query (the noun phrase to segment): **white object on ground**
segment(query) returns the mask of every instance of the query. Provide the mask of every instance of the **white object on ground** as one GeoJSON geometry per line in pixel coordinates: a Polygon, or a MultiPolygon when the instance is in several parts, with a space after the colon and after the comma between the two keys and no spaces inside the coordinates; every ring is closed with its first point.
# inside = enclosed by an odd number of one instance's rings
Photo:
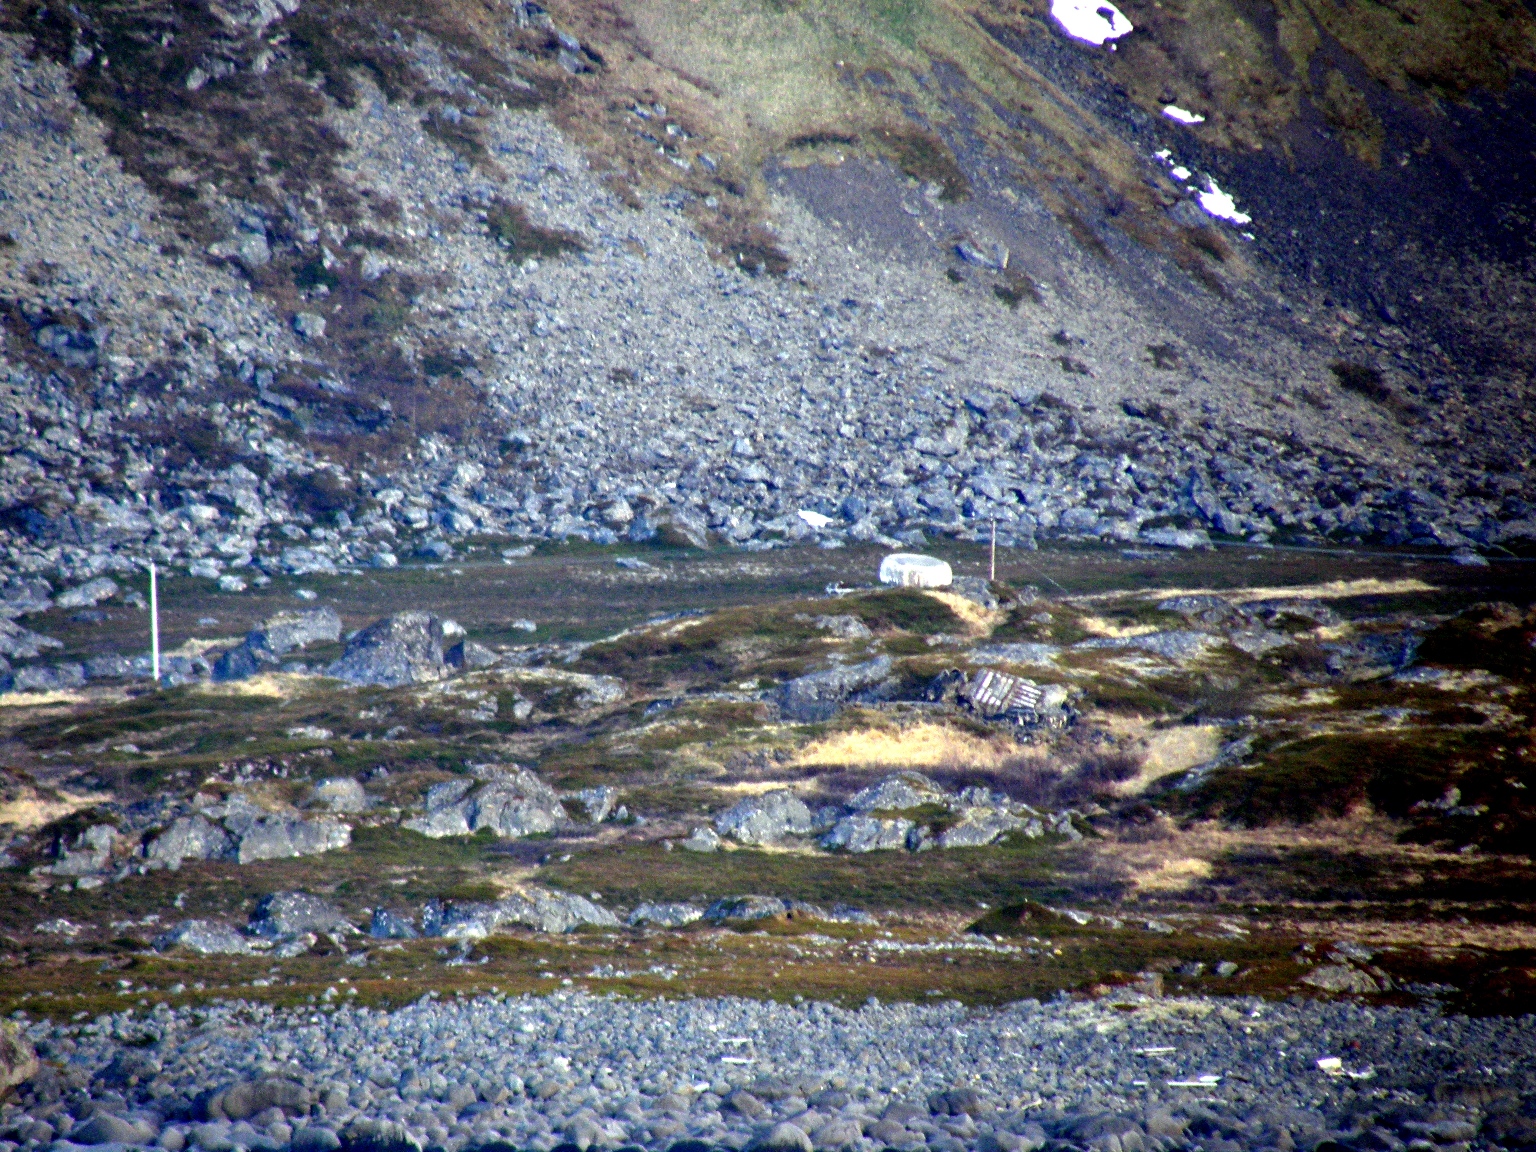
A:
{"type": "Polygon", "coordinates": [[[1074,38],[1096,45],[1124,36],[1133,30],[1132,23],[1112,4],[1098,0],[1052,0],[1051,14],[1067,33],[1074,38]]]}
{"type": "Polygon", "coordinates": [[[1235,224],[1246,224],[1251,222],[1251,216],[1238,210],[1231,195],[1221,190],[1214,180],[1207,177],[1207,191],[1199,194],[1199,200],[1202,207],[1208,214],[1235,224]]]}
{"type": "Polygon", "coordinates": [[[1166,117],[1187,125],[1192,125],[1204,122],[1206,118],[1200,114],[1191,112],[1176,105],[1170,104],[1163,107],[1163,113],[1166,117]]]}
{"type": "Polygon", "coordinates": [[[1170,175],[1180,181],[1187,181],[1192,174],[1190,170],[1181,165],[1173,167],[1170,171],[1170,175]]]}
{"type": "Polygon", "coordinates": [[[833,523],[832,518],[813,510],[802,509],[797,512],[800,519],[813,529],[823,529],[833,523]]]}
{"type": "Polygon", "coordinates": [[[895,553],[884,558],[879,569],[880,583],[925,588],[939,588],[951,585],[953,578],[952,570],[946,562],[934,557],[918,554],[895,553]]]}

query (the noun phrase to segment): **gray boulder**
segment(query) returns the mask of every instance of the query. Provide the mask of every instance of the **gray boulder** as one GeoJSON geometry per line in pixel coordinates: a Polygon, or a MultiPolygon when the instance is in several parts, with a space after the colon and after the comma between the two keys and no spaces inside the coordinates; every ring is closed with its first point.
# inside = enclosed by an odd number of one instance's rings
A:
{"type": "Polygon", "coordinates": [[[100,602],[119,594],[120,588],[114,581],[105,577],[99,577],[62,593],[53,601],[58,608],[71,609],[93,607],[100,602]]]}
{"type": "Polygon", "coordinates": [[[109,1112],[97,1112],[83,1123],[71,1129],[69,1135],[69,1143],[91,1146],[110,1144],[127,1145],[145,1145],[150,1143],[157,1134],[155,1129],[142,1121],[136,1122],[109,1112]]]}
{"type": "Polygon", "coordinates": [[[1156,528],[1154,529],[1142,529],[1139,534],[1140,541],[1156,546],[1185,549],[1204,548],[1211,548],[1212,544],[1208,533],[1202,529],[1183,530],[1171,528],[1156,528]]]}
{"type": "MultiPolygon", "coordinates": [[[[969,809],[964,812],[959,822],[950,826],[940,833],[938,843],[941,848],[977,847],[993,843],[1008,832],[1026,828],[1030,823],[1029,819],[1016,816],[1003,809],[969,809]]],[[[1039,828],[1039,821],[1034,821],[1034,827],[1039,828]]]]}
{"type": "Polygon", "coordinates": [[[604,822],[612,811],[618,796],[618,790],[610,786],[600,786],[578,791],[572,798],[580,808],[587,821],[594,824],[604,822]]]}
{"type": "Polygon", "coordinates": [[[86,680],[111,679],[120,679],[132,677],[135,671],[132,662],[127,658],[115,653],[94,656],[86,660],[82,666],[86,680]]]}
{"type": "Polygon", "coordinates": [[[862,853],[880,850],[904,849],[908,834],[914,826],[912,821],[904,819],[879,819],[863,816],[848,816],[840,820],[820,840],[821,847],[830,850],[840,850],[852,853],[862,853]]]}
{"type": "Polygon", "coordinates": [[[297,936],[304,933],[355,935],[356,930],[343,913],[328,901],[304,892],[289,891],[269,894],[261,899],[252,914],[249,931],[261,936],[275,939],[297,936]]]}
{"type": "Polygon", "coordinates": [[[773,844],[789,834],[804,835],[812,831],[813,821],[808,807],[786,788],[743,799],[715,819],[716,832],[745,844],[773,844]]]}
{"type": "Polygon", "coordinates": [[[1350,993],[1359,994],[1381,992],[1381,987],[1370,974],[1349,964],[1336,963],[1319,966],[1300,978],[1301,982],[1323,991],[1338,994],[1350,993]]]}
{"type": "Polygon", "coordinates": [[[213,662],[211,674],[215,682],[222,683],[248,679],[264,671],[276,669],[280,662],[265,648],[254,648],[247,643],[221,652],[213,662]]]}
{"type": "Polygon", "coordinates": [[[63,642],[28,629],[7,618],[0,618],[0,656],[10,660],[34,659],[44,651],[63,647],[63,642]]]}
{"type": "Polygon", "coordinates": [[[313,643],[333,642],[341,638],[342,620],[330,606],[301,611],[284,611],[269,617],[260,628],[248,634],[247,643],[253,648],[263,649],[278,657],[313,643]]]}
{"type": "Polygon", "coordinates": [[[421,935],[410,918],[387,909],[377,908],[373,911],[368,934],[375,939],[414,939],[421,935]]]}
{"type": "Polygon", "coordinates": [[[392,687],[441,679],[445,671],[442,622],[427,613],[412,611],[395,614],[380,620],[352,637],[343,656],[328,667],[327,674],[353,684],[392,687]]]}
{"type": "Polygon", "coordinates": [[[520,925],[540,932],[559,934],[587,925],[602,927],[618,927],[620,922],[614,914],[583,897],[531,887],[496,902],[452,904],[445,908],[429,907],[423,918],[423,934],[454,939],[480,939],[505,926],[520,925]]]}
{"type": "Polygon", "coordinates": [[[187,920],[178,924],[155,939],[154,946],[157,951],[166,951],[179,947],[204,955],[249,955],[252,950],[250,941],[230,926],[216,922],[200,920],[187,920]]]}
{"type": "Polygon", "coordinates": [[[224,859],[234,856],[234,842],[225,831],[201,815],[175,818],[164,832],[148,843],[144,856],[149,860],[176,867],[185,859],[201,860],[224,859]]]}
{"type": "Polygon", "coordinates": [[[292,858],[317,854],[345,847],[351,842],[351,828],[345,824],[329,819],[307,820],[276,814],[265,814],[254,817],[247,815],[226,818],[226,827],[236,836],[235,858],[240,865],[262,860],[292,858]]]}
{"type": "Polygon", "coordinates": [[[52,607],[52,587],[47,580],[41,577],[27,577],[13,576],[0,590],[0,611],[12,615],[21,615],[45,611],[52,607]]]}
{"type": "Polygon", "coordinates": [[[706,826],[694,828],[687,838],[679,842],[679,847],[688,851],[704,853],[711,853],[719,850],[721,843],[720,838],[714,830],[706,826]]]}
{"type": "Polygon", "coordinates": [[[553,831],[567,821],[566,813],[557,793],[526,768],[516,767],[478,786],[478,790],[468,795],[475,782],[467,780],[451,781],[428,790],[426,814],[403,822],[404,827],[432,838],[468,835],[487,827],[501,838],[515,838],[553,831]]]}
{"type": "Polygon", "coordinates": [[[360,782],[351,777],[331,777],[321,781],[314,786],[311,801],[314,805],[326,808],[334,813],[353,813],[365,811],[369,801],[360,782]]]}
{"type": "Polygon", "coordinates": [[[33,666],[16,669],[11,678],[13,691],[65,691],[83,687],[86,681],[83,666],[74,662],[55,666],[33,666]]]}
{"type": "Polygon", "coordinates": [[[847,804],[854,812],[887,811],[901,811],[934,804],[949,806],[954,800],[941,786],[923,774],[913,771],[905,771],[892,774],[855,794],[847,804]]]}
{"type": "Polygon", "coordinates": [[[680,928],[701,919],[704,914],[704,910],[695,905],[687,903],[648,903],[637,906],[631,913],[627,921],[630,926],[649,926],[665,928],[680,928]]]}
{"type": "Polygon", "coordinates": [[[280,666],[282,657],[311,643],[336,641],[340,637],[342,624],[336,612],[328,606],[309,610],[280,612],[267,619],[260,628],[250,631],[241,645],[220,653],[211,670],[215,682],[242,680],[280,666]]]}
{"type": "Polygon", "coordinates": [[[346,1152],[422,1152],[422,1144],[403,1124],[396,1121],[359,1117],[351,1122],[340,1134],[341,1148],[346,1152]]]}
{"type": "Polygon", "coordinates": [[[785,684],[780,692],[780,707],[785,719],[802,723],[824,721],[835,715],[841,705],[856,692],[877,685],[891,674],[892,664],[890,657],[882,655],[871,661],[802,676],[785,684]]]}
{"type": "Polygon", "coordinates": [[[1200,657],[1221,644],[1221,638],[1210,633],[1190,630],[1171,630],[1124,637],[1099,637],[1081,641],[1072,646],[1079,650],[1110,649],[1130,649],[1144,651],[1179,664],[1200,657]]]}
{"type": "Polygon", "coordinates": [[[112,849],[119,835],[117,828],[109,824],[98,824],[87,829],[78,836],[73,845],[63,848],[58,859],[49,869],[54,875],[69,876],[83,876],[101,871],[110,860],[112,849]]]}
{"type": "Polygon", "coordinates": [[[1029,642],[1017,642],[980,646],[967,653],[966,658],[973,664],[986,664],[1009,663],[1031,665],[1052,665],[1062,648],[1052,644],[1029,642]]]}
{"type": "Polygon", "coordinates": [[[451,666],[465,670],[481,669],[495,666],[501,658],[494,650],[471,640],[463,640],[446,650],[445,661],[451,666]]]}

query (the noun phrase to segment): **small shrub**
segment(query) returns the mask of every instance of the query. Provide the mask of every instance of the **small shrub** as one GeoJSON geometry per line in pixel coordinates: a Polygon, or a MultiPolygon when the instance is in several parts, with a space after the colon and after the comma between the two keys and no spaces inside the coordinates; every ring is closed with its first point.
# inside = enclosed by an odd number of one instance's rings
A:
{"type": "Polygon", "coordinates": [[[491,235],[507,252],[512,261],[520,264],[531,259],[553,259],[567,253],[580,253],[588,250],[588,242],[578,234],[563,229],[539,227],[531,222],[524,206],[497,201],[487,213],[487,225],[491,235]]]}

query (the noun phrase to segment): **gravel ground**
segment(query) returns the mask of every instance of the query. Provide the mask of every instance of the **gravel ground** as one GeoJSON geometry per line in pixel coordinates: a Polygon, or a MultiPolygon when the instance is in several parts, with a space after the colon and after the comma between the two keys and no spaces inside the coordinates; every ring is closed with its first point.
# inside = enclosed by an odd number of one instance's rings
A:
{"type": "Polygon", "coordinates": [[[1536,1071],[1531,1018],[1471,1019],[1360,1005],[1226,1000],[1141,1000],[1133,1011],[1107,1002],[1021,1002],[999,1010],[870,1002],[861,1009],[739,1000],[629,1001],[559,991],[549,996],[418,1003],[393,1013],[330,1004],[287,1012],[241,1003],[198,1009],[125,1012],[83,1023],[34,1025],[32,1035],[50,1068],[4,1108],[4,1148],[115,1142],[218,1150],[436,1147],[451,1150],[494,1143],[547,1151],[559,1145],[672,1147],[684,1139],[731,1148],[1032,1149],[1056,1141],[1113,1152],[1188,1146],[1208,1149],[1313,1147],[1330,1138],[1361,1149],[1520,1147],[1536,1139],[1536,1071]]]}

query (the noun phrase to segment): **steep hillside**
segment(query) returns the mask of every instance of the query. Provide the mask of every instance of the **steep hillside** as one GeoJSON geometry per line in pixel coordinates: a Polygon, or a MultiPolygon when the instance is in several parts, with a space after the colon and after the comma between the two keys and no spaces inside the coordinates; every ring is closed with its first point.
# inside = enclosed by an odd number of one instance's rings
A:
{"type": "Polygon", "coordinates": [[[450,551],[465,536],[720,539],[757,548],[816,532],[830,542],[969,533],[995,519],[1006,541],[1053,533],[1133,540],[1159,528],[1199,528],[1230,537],[1361,540],[1452,549],[1529,547],[1535,526],[1532,280],[1529,98],[1536,83],[1536,19],[1515,3],[1127,3],[1132,32],[1098,47],[1070,37],[1044,8],[923,0],[568,4],[288,0],[184,3],[6,0],[0,80],[0,292],[6,389],[0,486],[9,568],[89,577],[151,555],[211,574],[252,563],[296,572],[450,551]]]}

